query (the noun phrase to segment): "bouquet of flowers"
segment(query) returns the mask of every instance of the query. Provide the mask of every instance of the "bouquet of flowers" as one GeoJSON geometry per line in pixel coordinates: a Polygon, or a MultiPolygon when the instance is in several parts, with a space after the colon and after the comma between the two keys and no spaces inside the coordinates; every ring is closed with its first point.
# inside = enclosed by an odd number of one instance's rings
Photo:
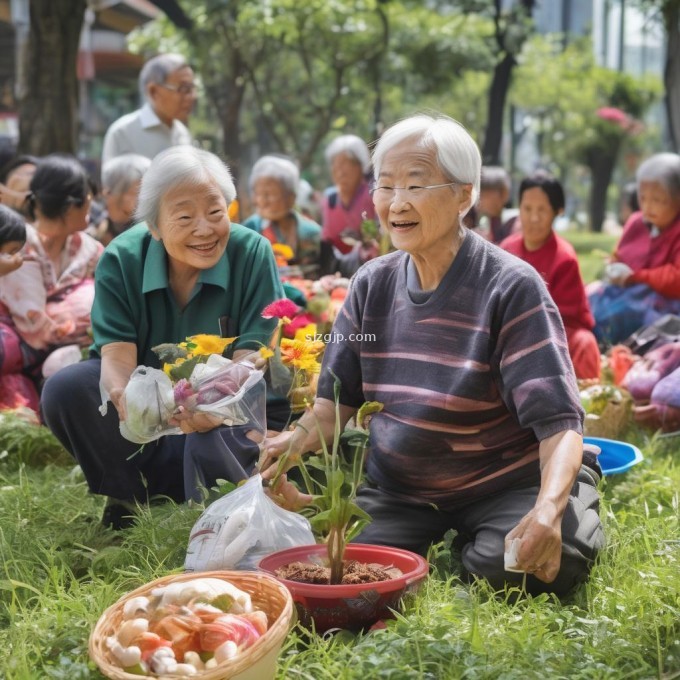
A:
{"type": "Polygon", "coordinates": [[[261,349],[261,355],[269,360],[270,380],[272,389],[276,394],[288,396],[292,412],[301,412],[313,404],[316,392],[316,386],[320,369],[320,359],[326,344],[317,338],[317,328],[315,323],[309,323],[296,329],[294,337],[285,337],[285,330],[302,311],[293,301],[284,298],[271,303],[262,312],[262,316],[268,319],[277,318],[278,322],[269,347],[261,349]]]}
{"type": "MultiPolygon", "coordinates": [[[[127,419],[120,424],[121,434],[130,441],[143,444],[165,435],[182,434],[182,430],[169,422],[180,410],[206,413],[220,419],[226,426],[245,425],[264,433],[266,428],[265,401],[265,388],[263,374],[250,361],[234,362],[221,355],[236,338],[222,338],[212,335],[195,335],[178,344],[165,343],[153,348],[163,363],[163,370],[139,365],[132,374],[124,392],[127,419]]],[[[102,394],[104,408],[100,409],[104,414],[107,395],[102,394]]]]}

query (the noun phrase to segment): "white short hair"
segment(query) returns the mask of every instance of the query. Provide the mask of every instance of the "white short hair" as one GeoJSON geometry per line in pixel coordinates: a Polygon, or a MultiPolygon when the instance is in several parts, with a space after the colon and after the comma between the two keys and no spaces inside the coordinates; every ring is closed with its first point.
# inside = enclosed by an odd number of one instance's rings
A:
{"type": "Polygon", "coordinates": [[[143,176],[151,165],[151,160],[148,158],[139,154],[130,153],[118,156],[111,159],[104,163],[102,167],[102,188],[108,191],[113,195],[121,195],[128,191],[135,183],[140,181],[143,176]]]}
{"type": "Polygon", "coordinates": [[[204,184],[213,184],[217,186],[229,205],[235,198],[236,190],[229,169],[217,156],[207,151],[186,145],[179,145],[167,149],[156,156],[142,179],[139,196],[136,217],[139,221],[145,221],[150,228],[157,229],[161,203],[165,195],[171,190],[180,186],[196,186],[204,184]]]}
{"type": "Polygon", "coordinates": [[[669,152],[664,152],[653,155],[642,163],[639,167],[636,173],[636,181],[638,188],[641,182],[652,182],[660,184],[667,190],[670,195],[676,198],[680,198],[680,155],[669,152]]]}
{"type": "Polygon", "coordinates": [[[297,194],[300,176],[298,166],[291,160],[282,156],[270,155],[266,155],[257,160],[252,168],[249,180],[249,188],[252,194],[254,190],[256,182],[261,179],[269,179],[276,180],[287,193],[292,194],[297,194]]]}
{"type": "Polygon", "coordinates": [[[167,80],[170,74],[176,71],[189,66],[187,60],[182,55],[171,53],[158,55],[152,58],[145,63],[140,72],[139,79],[139,88],[142,99],[147,98],[147,86],[152,83],[160,85],[164,84],[167,80]]]}
{"type": "Polygon", "coordinates": [[[374,178],[378,179],[385,155],[393,148],[405,140],[415,138],[420,146],[435,151],[438,164],[446,177],[451,181],[472,185],[470,208],[475,204],[479,195],[481,167],[481,156],[477,144],[463,126],[453,119],[442,114],[418,114],[395,123],[383,133],[373,150],[373,158],[374,178]]]}
{"type": "Polygon", "coordinates": [[[350,134],[337,137],[327,147],[325,151],[325,158],[329,166],[332,163],[335,157],[343,154],[360,164],[363,174],[367,174],[371,168],[371,162],[370,153],[367,144],[360,137],[350,134]]]}

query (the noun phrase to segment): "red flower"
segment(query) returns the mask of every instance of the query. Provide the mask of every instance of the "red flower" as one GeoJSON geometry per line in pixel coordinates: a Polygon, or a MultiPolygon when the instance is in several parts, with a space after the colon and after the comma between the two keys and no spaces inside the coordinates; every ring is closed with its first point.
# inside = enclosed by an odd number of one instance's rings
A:
{"type": "Polygon", "coordinates": [[[285,298],[277,300],[265,307],[261,314],[262,317],[266,319],[277,318],[281,319],[285,317],[292,318],[300,309],[292,300],[285,298]]]}
{"type": "Polygon", "coordinates": [[[283,328],[283,333],[285,337],[294,338],[298,329],[303,328],[316,322],[314,316],[307,312],[305,312],[293,318],[290,323],[285,325],[283,328]]]}
{"type": "Polygon", "coordinates": [[[620,109],[613,107],[602,107],[597,110],[596,113],[599,118],[618,124],[623,127],[628,125],[630,122],[630,117],[620,109]]]}

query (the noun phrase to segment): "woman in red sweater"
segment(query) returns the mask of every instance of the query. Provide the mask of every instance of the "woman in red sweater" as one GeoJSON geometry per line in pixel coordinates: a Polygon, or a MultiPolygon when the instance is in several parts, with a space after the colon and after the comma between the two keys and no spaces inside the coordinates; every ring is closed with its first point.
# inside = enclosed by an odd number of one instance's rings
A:
{"type": "Polygon", "coordinates": [[[571,245],[555,233],[552,227],[554,219],[563,212],[565,204],[564,191],[559,181],[547,173],[539,171],[521,182],[519,193],[519,215],[521,230],[502,241],[500,247],[532,265],[542,276],[559,311],[566,330],[570,354],[577,378],[600,378],[600,354],[596,338],[593,333],[594,320],[589,307],[575,251],[571,245]]]}
{"type": "Polygon", "coordinates": [[[651,324],[665,314],[680,315],[680,156],[674,153],[659,153],[644,161],[639,167],[636,174],[638,197],[641,211],[633,213],[629,218],[611,261],[606,270],[606,281],[589,286],[589,299],[596,322],[595,333],[599,340],[609,344],[620,342],[640,328],[651,324]]]}

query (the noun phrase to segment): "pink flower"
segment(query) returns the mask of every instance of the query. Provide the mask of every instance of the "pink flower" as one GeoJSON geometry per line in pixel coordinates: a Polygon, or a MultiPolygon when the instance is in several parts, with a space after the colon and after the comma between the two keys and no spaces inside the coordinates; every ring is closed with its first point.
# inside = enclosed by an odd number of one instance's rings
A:
{"type": "Polygon", "coordinates": [[[292,318],[300,309],[294,302],[287,298],[283,298],[275,301],[267,306],[265,308],[260,315],[266,319],[277,318],[281,319],[285,317],[292,318]]]}
{"type": "Polygon", "coordinates": [[[299,315],[292,319],[290,323],[285,325],[283,329],[284,336],[290,338],[294,338],[298,329],[303,328],[315,322],[314,316],[307,312],[299,315]]]}
{"type": "Polygon", "coordinates": [[[631,131],[634,135],[637,131],[635,127],[640,125],[640,123],[620,109],[615,107],[603,107],[596,110],[596,115],[601,119],[612,123],[619,127],[625,131],[631,131]]]}

